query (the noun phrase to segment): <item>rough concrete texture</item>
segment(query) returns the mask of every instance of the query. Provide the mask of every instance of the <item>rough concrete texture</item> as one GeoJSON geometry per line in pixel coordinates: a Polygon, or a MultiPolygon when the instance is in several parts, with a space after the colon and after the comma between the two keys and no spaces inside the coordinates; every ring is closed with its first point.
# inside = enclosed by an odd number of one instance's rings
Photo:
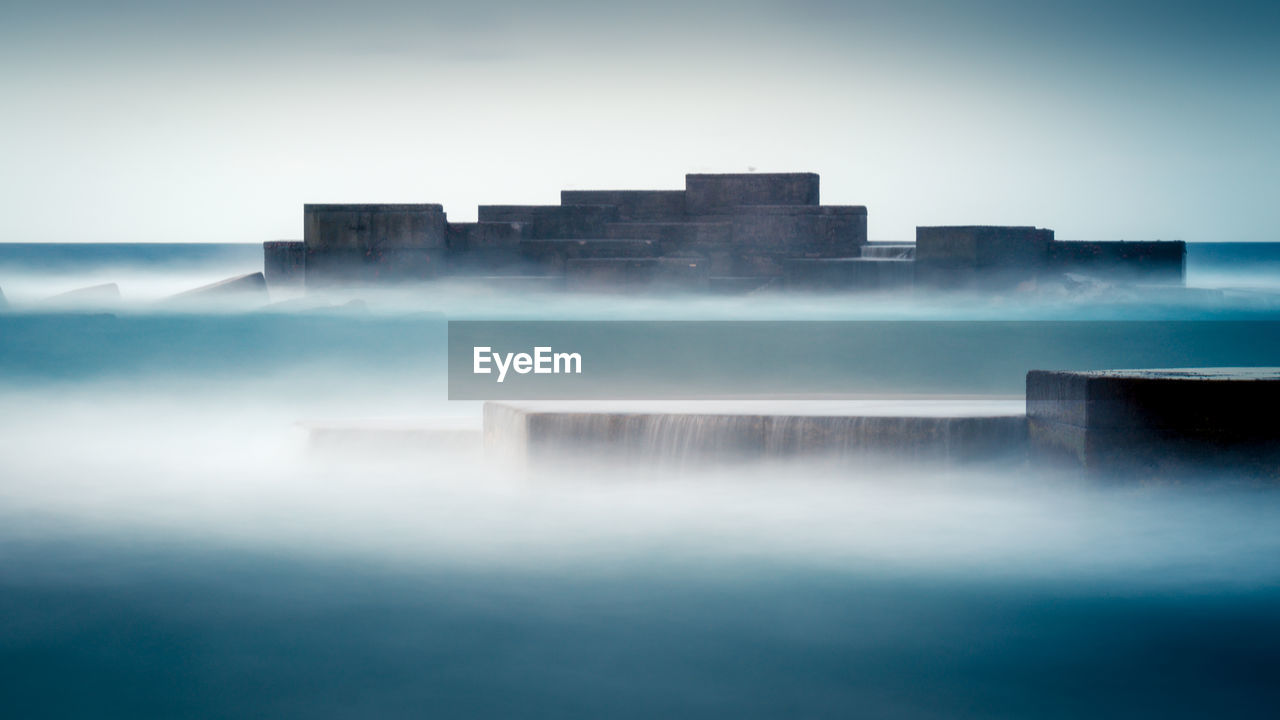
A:
{"type": "Polygon", "coordinates": [[[281,240],[263,242],[264,256],[264,275],[269,285],[280,285],[301,283],[304,279],[306,250],[304,241],[296,240],[281,240]]]}
{"type": "Polygon", "coordinates": [[[606,224],[619,220],[618,208],[610,205],[569,205],[549,206],[481,205],[478,209],[478,219],[482,222],[516,222],[529,223],[531,227],[530,237],[534,239],[581,239],[606,237],[606,224]]]}
{"type": "Polygon", "coordinates": [[[491,452],[536,462],[586,453],[629,464],[683,464],[689,462],[756,460],[766,458],[889,456],[908,459],[959,462],[1023,456],[1026,446],[1026,420],[1016,408],[967,415],[870,412],[859,413],[858,407],[841,407],[842,403],[810,403],[802,410],[794,403],[742,403],[738,411],[731,402],[714,409],[699,410],[697,403],[672,404],[672,408],[598,408],[589,403],[488,403],[484,407],[485,442],[491,452]]]}
{"type": "Polygon", "coordinates": [[[308,252],[335,250],[351,250],[367,252],[393,248],[444,248],[446,244],[446,220],[441,204],[349,204],[309,204],[304,206],[304,241],[308,252]]]}
{"type": "Polygon", "coordinates": [[[902,291],[911,289],[914,281],[914,263],[908,259],[858,258],[824,259],[794,258],[784,261],[784,275],[787,287],[793,289],[821,289],[873,292],[902,291]]]}
{"type": "Polygon", "coordinates": [[[655,240],[641,239],[619,239],[597,238],[595,239],[566,239],[526,240],[521,243],[520,252],[525,261],[548,272],[564,273],[566,261],[573,259],[612,258],[651,258],[659,256],[659,245],[655,240]]]}
{"type": "Polygon", "coordinates": [[[759,251],[781,253],[792,256],[823,257],[841,257],[858,256],[860,247],[866,242],[866,208],[861,206],[792,206],[758,205],[734,207],[731,216],[733,246],[743,252],[759,251]]]}
{"type": "Polygon", "coordinates": [[[685,191],[686,214],[694,216],[728,214],[736,207],[750,205],[819,205],[819,176],[814,173],[748,173],[744,174],[687,174],[685,191]]]}
{"type": "Polygon", "coordinates": [[[562,190],[561,195],[561,205],[600,205],[613,206],[618,209],[618,220],[626,222],[679,222],[685,219],[685,191],[681,190],[562,190]]]}
{"type": "Polygon", "coordinates": [[[599,292],[622,291],[638,288],[664,288],[694,291],[707,289],[710,265],[706,260],[695,258],[585,258],[566,260],[565,265],[566,287],[571,290],[589,290],[599,292]]]}
{"type": "Polygon", "coordinates": [[[464,252],[472,250],[504,248],[514,250],[518,249],[521,240],[532,238],[532,224],[523,222],[475,222],[473,223],[448,223],[446,243],[449,250],[464,252]]]}
{"type": "Polygon", "coordinates": [[[916,227],[916,259],[922,261],[946,263],[967,267],[1043,267],[1049,256],[1049,246],[1055,236],[1052,230],[1023,226],[940,226],[936,227],[916,227]]]}
{"type": "Polygon", "coordinates": [[[1111,278],[1161,283],[1181,284],[1185,282],[1186,243],[1182,241],[1098,242],[1070,241],[1055,241],[1049,247],[1049,260],[1052,267],[1059,271],[1103,276],[1111,278]]]}
{"type": "Polygon", "coordinates": [[[374,251],[345,250],[308,252],[306,263],[306,282],[309,289],[329,285],[353,284],[357,285],[412,282],[436,278],[446,273],[448,260],[447,251],[443,249],[392,248],[374,251]]]}
{"type": "Polygon", "coordinates": [[[1202,369],[1096,371],[1092,372],[1032,371],[1027,376],[1027,411],[1033,453],[1040,457],[1064,459],[1089,471],[1123,477],[1142,478],[1187,472],[1241,473],[1280,481],[1280,420],[1273,411],[1280,399],[1280,368],[1212,368],[1202,369]]]}
{"type": "Polygon", "coordinates": [[[177,300],[202,299],[261,296],[264,302],[267,298],[267,288],[264,273],[256,272],[230,278],[176,294],[168,299],[177,300]]]}

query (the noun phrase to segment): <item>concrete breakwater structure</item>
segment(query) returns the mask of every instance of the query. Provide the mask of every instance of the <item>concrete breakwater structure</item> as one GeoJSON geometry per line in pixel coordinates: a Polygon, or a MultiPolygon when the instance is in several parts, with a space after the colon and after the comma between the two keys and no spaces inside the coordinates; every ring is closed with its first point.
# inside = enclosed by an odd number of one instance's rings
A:
{"type": "Polygon", "coordinates": [[[484,405],[484,443],[494,453],[537,465],[558,458],[588,455],[625,464],[673,465],[722,461],[880,457],[951,465],[979,461],[1030,462],[1034,467],[1081,470],[1090,477],[1126,481],[1221,477],[1280,482],[1280,423],[1270,411],[1280,399],[1280,368],[1217,368],[1078,372],[1032,371],[1027,375],[1025,403],[1015,400],[858,400],[598,403],[594,402],[491,402],[484,405]]]}
{"type": "Polygon", "coordinates": [[[1065,273],[1079,273],[1129,281],[1182,284],[1185,270],[1184,242],[1061,242],[1051,230],[1028,227],[984,226],[919,227],[915,243],[868,243],[866,206],[819,204],[819,175],[811,173],[687,174],[684,190],[563,190],[560,205],[480,205],[476,222],[451,223],[439,204],[309,204],[303,207],[303,240],[265,242],[264,271],[269,284],[303,283],[309,288],[348,284],[382,284],[456,277],[483,278],[510,286],[593,290],[646,288],[697,291],[747,291],[767,286],[814,290],[899,291],[919,286],[930,289],[1007,288],[1065,273]]]}

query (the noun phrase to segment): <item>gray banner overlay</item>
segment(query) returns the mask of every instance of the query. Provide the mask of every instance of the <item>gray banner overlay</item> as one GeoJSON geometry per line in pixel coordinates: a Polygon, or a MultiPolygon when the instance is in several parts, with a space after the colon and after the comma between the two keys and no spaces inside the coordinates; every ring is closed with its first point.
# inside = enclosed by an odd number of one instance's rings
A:
{"type": "Polygon", "coordinates": [[[1270,321],[760,321],[617,321],[450,321],[448,332],[449,399],[457,400],[509,399],[634,399],[832,395],[903,393],[981,393],[1022,394],[1028,370],[1232,366],[1280,366],[1280,322],[1270,321]],[[482,372],[476,372],[477,348],[480,354],[482,372]]]}

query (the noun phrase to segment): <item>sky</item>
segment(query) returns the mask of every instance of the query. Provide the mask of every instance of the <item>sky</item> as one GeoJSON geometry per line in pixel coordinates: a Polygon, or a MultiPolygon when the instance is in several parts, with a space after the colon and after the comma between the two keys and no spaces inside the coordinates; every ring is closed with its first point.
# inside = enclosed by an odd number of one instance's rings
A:
{"type": "Polygon", "coordinates": [[[918,224],[1028,224],[1054,228],[1060,239],[1184,239],[1190,241],[1280,241],[1280,4],[1259,2],[931,0],[645,2],[472,0],[467,2],[225,0],[221,2],[0,0],[0,211],[5,219],[0,241],[247,242],[301,237],[303,202],[439,202],[454,220],[474,220],[477,204],[556,203],[561,188],[681,188],[686,172],[807,171],[820,172],[823,203],[868,205],[871,240],[911,240],[918,224]]]}

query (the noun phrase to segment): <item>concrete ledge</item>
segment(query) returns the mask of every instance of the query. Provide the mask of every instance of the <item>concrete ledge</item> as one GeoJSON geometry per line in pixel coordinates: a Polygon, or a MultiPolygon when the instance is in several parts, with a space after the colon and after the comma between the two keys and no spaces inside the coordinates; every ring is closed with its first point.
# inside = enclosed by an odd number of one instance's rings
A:
{"type": "Polygon", "coordinates": [[[866,208],[861,206],[784,206],[760,205],[735,207],[732,215],[733,243],[735,248],[745,251],[783,252],[790,255],[813,257],[843,257],[859,255],[859,249],[866,241],[866,208]]]}
{"type": "Polygon", "coordinates": [[[915,245],[908,243],[890,243],[879,242],[863,244],[860,249],[860,257],[870,259],[904,259],[909,260],[915,258],[915,245]]]}
{"type": "Polygon", "coordinates": [[[486,403],[484,410],[485,443],[491,452],[537,461],[588,453],[631,464],[756,460],[769,458],[885,456],[921,460],[960,462],[1019,457],[1025,453],[1026,423],[1016,401],[956,403],[937,402],[831,401],[734,401],[667,403],[486,403]]]}
{"type": "Polygon", "coordinates": [[[751,205],[819,205],[819,176],[814,173],[748,173],[744,174],[687,174],[685,187],[686,215],[710,215],[723,214],[738,206],[751,205]]]}
{"type": "Polygon", "coordinates": [[[1055,241],[1049,245],[1049,262],[1055,270],[1080,273],[1119,279],[1180,284],[1185,283],[1186,243],[1181,241],[1107,242],[1055,241]]]}
{"type": "Polygon", "coordinates": [[[167,300],[190,300],[195,299],[245,297],[260,298],[265,302],[268,296],[264,273],[256,272],[230,278],[182,292],[172,296],[167,300]]]}
{"type": "Polygon", "coordinates": [[[659,255],[659,245],[655,240],[641,239],[624,239],[594,238],[592,239],[539,239],[522,241],[520,245],[520,254],[525,261],[550,272],[564,272],[566,261],[573,259],[614,258],[651,258],[659,255]]]}
{"type": "Polygon", "coordinates": [[[1026,226],[939,226],[935,227],[916,227],[916,259],[924,262],[951,263],[961,267],[1006,267],[1041,268],[1046,265],[1049,255],[1049,246],[1053,239],[1053,231],[1026,226]]]}
{"type": "Polygon", "coordinates": [[[1068,460],[1091,471],[1146,474],[1187,469],[1258,470],[1280,477],[1280,420],[1273,411],[1280,399],[1280,368],[1210,368],[1206,369],[1124,370],[1084,372],[1033,371],[1027,374],[1027,407],[1033,451],[1041,456],[1068,460]]]}
{"type": "Polygon", "coordinates": [[[478,209],[478,220],[482,222],[516,222],[529,223],[531,227],[530,237],[534,239],[595,238],[605,238],[605,228],[608,223],[616,222],[619,216],[617,207],[610,205],[567,205],[547,206],[481,205],[478,209]]]}
{"type": "Polygon", "coordinates": [[[452,251],[465,251],[485,249],[518,249],[520,241],[532,237],[532,227],[530,223],[514,222],[476,222],[472,223],[447,223],[447,247],[452,251]]]}
{"type": "Polygon", "coordinates": [[[685,218],[685,191],[681,190],[562,190],[561,195],[561,205],[608,205],[618,208],[618,219],[622,221],[667,222],[679,222],[685,218]]]}

